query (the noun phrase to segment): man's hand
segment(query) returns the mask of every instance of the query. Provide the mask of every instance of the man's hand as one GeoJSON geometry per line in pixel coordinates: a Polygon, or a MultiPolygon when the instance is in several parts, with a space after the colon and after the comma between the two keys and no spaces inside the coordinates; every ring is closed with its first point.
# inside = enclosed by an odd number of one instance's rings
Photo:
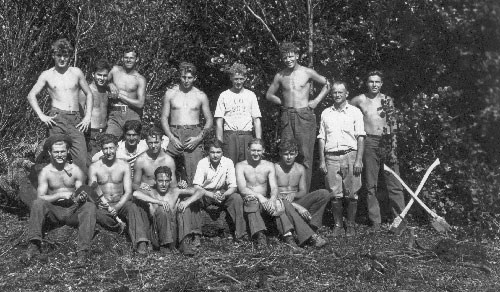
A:
{"type": "Polygon", "coordinates": [[[114,207],[110,206],[108,208],[108,212],[113,216],[117,216],[117,211],[114,207]]]}
{"type": "Polygon", "coordinates": [[[173,136],[172,137],[171,139],[170,137],[170,142],[168,143],[172,143],[175,149],[179,150],[183,150],[184,148],[184,146],[177,137],[173,136]]]}
{"type": "Polygon", "coordinates": [[[141,189],[147,191],[151,191],[151,186],[148,184],[144,182],[142,182],[139,187],[139,189],[141,189]]]}
{"type": "Polygon", "coordinates": [[[291,203],[294,201],[296,193],[294,192],[286,194],[286,196],[284,196],[284,200],[285,199],[291,203]]]}
{"type": "Polygon", "coordinates": [[[325,175],[327,172],[326,162],[324,161],[320,161],[320,169],[325,175]]]}
{"type": "Polygon", "coordinates": [[[356,160],[354,164],[354,167],[353,172],[355,176],[359,176],[361,173],[363,168],[363,164],[362,161],[360,161],[356,160]]]}
{"type": "Polygon", "coordinates": [[[190,204],[187,200],[183,200],[185,201],[182,201],[178,203],[178,207],[177,208],[179,212],[184,212],[186,209],[190,204]]]}
{"type": "Polygon", "coordinates": [[[298,204],[293,204],[293,205],[298,213],[306,220],[308,220],[308,221],[312,219],[312,217],[308,210],[302,206],[298,204]]]}
{"type": "Polygon", "coordinates": [[[166,212],[170,211],[170,207],[168,203],[164,201],[159,200],[159,203],[158,204],[162,206],[165,212],[166,212]]]}
{"type": "Polygon", "coordinates": [[[57,115],[57,114],[53,116],[48,116],[44,114],[43,113],[40,117],[40,120],[46,125],[50,128],[51,127],[57,124],[56,123],[54,120],[54,119],[57,115]]]}
{"type": "Polygon", "coordinates": [[[89,127],[91,122],[91,118],[89,117],[84,117],[80,123],[78,124],[77,124],[76,128],[82,132],[83,132],[87,131],[89,127]]]}
{"type": "Polygon", "coordinates": [[[188,150],[194,150],[202,140],[202,137],[198,136],[194,137],[190,137],[185,140],[185,142],[184,147],[188,150]]]}
{"type": "Polygon", "coordinates": [[[119,89],[117,88],[115,84],[112,83],[108,83],[108,86],[110,91],[112,95],[112,98],[118,98],[119,93],[119,89]]]}
{"type": "Polygon", "coordinates": [[[310,100],[308,103],[308,107],[314,109],[317,107],[318,103],[314,100],[310,100]]]}
{"type": "Polygon", "coordinates": [[[270,214],[274,216],[277,210],[276,205],[276,199],[270,199],[263,203],[261,202],[262,205],[266,211],[270,214]]]}
{"type": "Polygon", "coordinates": [[[178,183],[177,187],[180,189],[187,189],[188,185],[186,181],[184,180],[180,180],[178,183]]]}
{"type": "Polygon", "coordinates": [[[224,194],[219,191],[216,191],[214,194],[214,199],[216,199],[220,204],[223,200],[224,202],[225,197],[224,194]]]}

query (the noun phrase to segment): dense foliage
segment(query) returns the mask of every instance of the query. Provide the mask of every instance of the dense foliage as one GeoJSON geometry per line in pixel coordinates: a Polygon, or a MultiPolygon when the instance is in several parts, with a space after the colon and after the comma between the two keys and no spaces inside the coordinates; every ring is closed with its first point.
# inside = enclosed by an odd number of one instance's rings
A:
{"type": "MultiPolygon", "coordinates": [[[[425,201],[455,224],[469,223],[475,233],[493,236],[499,234],[500,199],[498,190],[500,153],[496,144],[500,137],[500,79],[500,4],[493,0],[470,1],[458,0],[399,1],[329,0],[292,1],[288,0],[197,0],[187,1],[171,0],[127,1],[80,0],[30,1],[1,0],[0,5],[1,42],[0,91],[0,155],[3,171],[7,173],[12,157],[33,156],[34,146],[45,136],[45,131],[28,105],[26,96],[41,71],[51,66],[50,43],[57,38],[68,37],[76,48],[74,64],[87,72],[93,61],[104,56],[118,63],[122,45],[134,45],[140,49],[140,71],[147,79],[148,98],[144,119],[148,124],[158,123],[162,95],[168,86],[175,82],[176,66],[180,61],[190,60],[200,67],[198,86],[207,93],[213,108],[220,92],[230,85],[224,70],[235,61],[241,61],[252,69],[248,86],[258,94],[264,118],[263,126],[270,156],[275,157],[277,109],[263,98],[268,85],[281,65],[277,43],[285,40],[297,43],[303,50],[303,62],[329,78],[342,79],[349,82],[351,97],[364,91],[363,79],[367,71],[376,68],[384,70],[386,75],[383,91],[395,98],[400,125],[399,152],[404,177],[412,188],[416,186],[428,165],[438,156],[444,163],[431,178],[423,195],[425,201]]],[[[317,114],[332,102],[328,97],[317,110],[317,114]]],[[[49,105],[45,95],[40,97],[45,108],[49,105]]]]}

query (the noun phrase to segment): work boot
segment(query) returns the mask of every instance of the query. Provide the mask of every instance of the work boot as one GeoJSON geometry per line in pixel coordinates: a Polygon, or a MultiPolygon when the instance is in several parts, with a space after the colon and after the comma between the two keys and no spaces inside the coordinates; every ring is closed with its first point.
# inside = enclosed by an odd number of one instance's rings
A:
{"type": "Polygon", "coordinates": [[[343,235],[344,231],[343,226],[343,202],[341,198],[334,198],[332,201],[332,211],[335,224],[333,231],[333,236],[335,237],[343,235]]]}
{"type": "Polygon", "coordinates": [[[313,234],[310,240],[313,246],[317,248],[321,248],[322,247],[327,243],[325,239],[324,239],[320,236],[317,234],[313,234]]]}
{"type": "Polygon", "coordinates": [[[293,235],[286,235],[288,236],[284,236],[283,241],[284,239],[284,242],[295,250],[299,250],[300,249],[294,239],[293,235]]]}
{"type": "Polygon", "coordinates": [[[194,256],[195,253],[192,247],[191,241],[189,237],[187,235],[181,242],[179,247],[179,251],[185,256],[190,256],[188,257],[194,256]]]}
{"type": "Polygon", "coordinates": [[[25,257],[26,261],[30,261],[34,258],[41,254],[41,251],[40,242],[36,240],[35,240],[30,241],[30,242],[26,252],[25,257]]]}
{"type": "Polygon", "coordinates": [[[145,241],[141,241],[140,243],[139,241],[136,252],[141,255],[146,255],[147,253],[147,243],[145,241]]]}
{"type": "Polygon", "coordinates": [[[347,222],[346,227],[347,225],[346,232],[346,236],[349,237],[355,236],[355,221],[357,209],[357,200],[353,199],[349,199],[347,211],[347,222]]]}
{"type": "Polygon", "coordinates": [[[267,238],[265,234],[261,231],[260,231],[255,235],[256,239],[257,246],[259,249],[266,248],[267,246],[267,238]]]}

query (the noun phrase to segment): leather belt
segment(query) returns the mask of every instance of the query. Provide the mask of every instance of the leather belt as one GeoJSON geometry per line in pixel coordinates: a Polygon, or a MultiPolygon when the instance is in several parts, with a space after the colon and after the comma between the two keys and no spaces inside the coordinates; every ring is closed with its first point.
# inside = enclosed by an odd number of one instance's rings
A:
{"type": "Polygon", "coordinates": [[[128,105],[111,105],[110,108],[111,110],[116,111],[120,111],[124,112],[129,110],[129,109],[128,105]]]}
{"type": "Polygon", "coordinates": [[[200,128],[201,126],[201,124],[198,124],[194,125],[170,125],[171,128],[180,129],[191,129],[200,128]]]}
{"type": "Polygon", "coordinates": [[[252,135],[252,131],[246,131],[232,130],[228,130],[224,132],[228,134],[243,135],[252,135]]]}
{"type": "Polygon", "coordinates": [[[353,151],[356,151],[353,149],[346,149],[348,150],[332,151],[326,152],[326,154],[331,155],[338,156],[347,154],[353,151]]]}

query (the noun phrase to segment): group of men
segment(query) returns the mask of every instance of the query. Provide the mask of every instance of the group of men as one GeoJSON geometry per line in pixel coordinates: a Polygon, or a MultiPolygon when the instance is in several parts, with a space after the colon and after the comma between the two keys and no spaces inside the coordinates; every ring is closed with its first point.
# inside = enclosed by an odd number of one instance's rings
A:
{"type": "MultiPolygon", "coordinates": [[[[199,210],[213,204],[225,209],[232,220],[235,242],[246,240],[248,229],[260,248],[267,245],[266,232],[273,223],[286,244],[295,249],[307,244],[322,248],[327,242],[316,233],[321,228],[325,207],[331,202],[335,224],[333,236],[353,236],[355,232],[355,218],[363,168],[368,197],[369,216],[375,231],[380,230],[380,212],[376,196],[378,173],[383,162],[398,166],[394,151],[387,154],[384,135],[393,135],[395,123],[389,119],[387,113],[392,105],[391,98],[380,93],[383,75],[377,71],[368,74],[367,83],[369,91],[347,102],[348,92],[346,82],[330,82],[314,70],[298,64],[299,52],[295,44],[285,43],[281,46],[282,59],[286,67],[276,75],[266,94],[267,100],[281,107],[281,124],[280,161],[273,163],[263,159],[265,149],[262,137],[261,114],[255,93],[244,87],[248,68],[236,62],[229,70],[232,87],[220,94],[213,117],[206,94],[194,86],[197,76],[196,66],[184,62],[179,65],[180,83],[165,92],[161,117],[162,130],[152,126],[147,132],[145,140],[140,140],[142,130],[141,115],[145,100],[146,79],[137,72],[138,52],[133,48],[123,50],[122,65],[111,67],[106,60],[97,60],[92,73],[93,81],[89,87],[81,70],[69,64],[72,48],[66,38],[53,43],[54,67],[43,72],[27,98],[42,122],[48,126],[49,136],[44,146],[51,160],[38,176],[37,199],[32,203],[28,234],[30,242],[27,254],[30,259],[40,252],[43,228],[46,220],[78,226],[78,260],[86,260],[96,224],[110,230],[127,231],[136,252],[145,255],[150,245],[165,253],[178,251],[191,256],[200,242],[202,222],[199,210]],[[326,188],[309,193],[316,135],[319,141],[320,168],[325,174],[326,188]],[[323,111],[318,135],[314,109],[331,90],[334,104],[323,111]],[[52,107],[46,116],[35,98],[45,88],[52,100],[52,107]],[[177,179],[175,159],[183,158],[186,182],[177,179]],[[312,81],[323,86],[314,100],[309,98],[312,81]],[[213,125],[215,116],[215,139],[203,142],[213,125]],[[345,229],[343,215],[344,198],[347,202],[347,216],[345,229]],[[298,156],[303,158],[302,164],[295,161],[298,156]],[[205,124],[200,124],[202,114],[205,124]],[[203,150],[209,155],[204,159],[203,150]]],[[[386,180],[395,214],[404,208],[404,199],[401,186],[389,176],[386,180]]]]}

